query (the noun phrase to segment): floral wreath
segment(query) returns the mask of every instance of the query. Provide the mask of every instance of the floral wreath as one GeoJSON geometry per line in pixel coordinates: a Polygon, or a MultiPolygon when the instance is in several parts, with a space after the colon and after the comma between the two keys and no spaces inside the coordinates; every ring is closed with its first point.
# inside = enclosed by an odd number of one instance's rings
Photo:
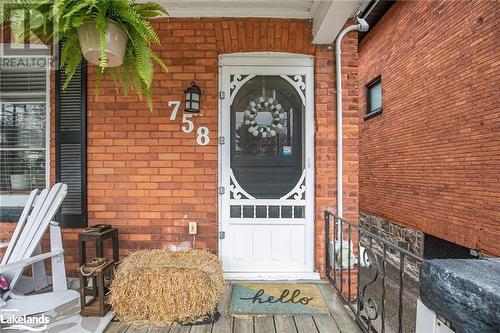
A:
{"type": "Polygon", "coordinates": [[[276,136],[276,130],[279,130],[283,128],[282,120],[285,118],[284,110],[277,100],[270,98],[266,102],[264,97],[260,97],[250,102],[244,113],[244,124],[249,126],[247,131],[256,137],[260,135],[263,138],[276,136]],[[265,112],[271,112],[273,119],[269,125],[265,126],[258,124],[256,121],[257,114],[262,111],[265,112]]]}

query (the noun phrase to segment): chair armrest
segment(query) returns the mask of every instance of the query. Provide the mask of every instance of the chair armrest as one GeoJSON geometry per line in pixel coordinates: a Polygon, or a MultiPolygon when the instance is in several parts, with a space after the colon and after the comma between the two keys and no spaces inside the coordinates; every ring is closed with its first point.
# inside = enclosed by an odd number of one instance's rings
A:
{"type": "Polygon", "coordinates": [[[21,269],[27,266],[29,266],[39,261],[40,261],[53,257],[63,254],[64,250],[62,249],[61,249],[49,252],[38,255],[22,260],[3,265],[0,265],[0,273],[12,271],[19,269],[21,269]]]}

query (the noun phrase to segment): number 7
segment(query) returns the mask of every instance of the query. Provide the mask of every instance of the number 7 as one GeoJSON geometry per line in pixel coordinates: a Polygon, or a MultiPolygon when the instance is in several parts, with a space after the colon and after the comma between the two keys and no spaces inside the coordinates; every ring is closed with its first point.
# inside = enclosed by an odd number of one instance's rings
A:
{"type": "Polygon", "coordinates": [[[171,113],[170,118],[171,121],[174,121],[176,118],[178,110],[180,106],[180,101],[169,101],[168,104],[168,106],[172,107],[172,105],[174,106],[171,113]]]}

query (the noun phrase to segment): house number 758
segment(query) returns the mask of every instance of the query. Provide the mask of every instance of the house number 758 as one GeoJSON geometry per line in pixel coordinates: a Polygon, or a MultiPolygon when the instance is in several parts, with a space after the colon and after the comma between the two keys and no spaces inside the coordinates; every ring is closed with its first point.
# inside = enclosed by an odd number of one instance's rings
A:
{"type": "MultiPolygon", "coordinates": [[[[197,138],[196,140],[198,145],[208,145],[210,140],[209,135],[209,131],[208,127],[202,126],[197,129],[197,138]]],[[[185,133],[191,133],[194,129],[194,124],[192,120],[193,114],[191,113],[183,113],[182,120],[181,130],[185,133]]],[[[180,106],[180,101],[169,101],[168,104],[172,109],[170,117],[170,121],[175,121],[177,116],[178,111],[180,106]]]]}

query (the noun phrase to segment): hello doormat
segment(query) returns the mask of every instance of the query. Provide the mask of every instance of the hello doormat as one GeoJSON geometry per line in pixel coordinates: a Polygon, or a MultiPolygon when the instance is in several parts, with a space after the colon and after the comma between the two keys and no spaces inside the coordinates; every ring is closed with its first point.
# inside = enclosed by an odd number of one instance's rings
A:
{"type": "Polygon", "coordinates": [[[260,283],[237,283],[232,286],[232,291],[230,307],[230,313],[237,315],[271,314],[282,315],[306,315],[329,314],[328,308],[317,286],[313,284],[282,284],[260,283]]]}

